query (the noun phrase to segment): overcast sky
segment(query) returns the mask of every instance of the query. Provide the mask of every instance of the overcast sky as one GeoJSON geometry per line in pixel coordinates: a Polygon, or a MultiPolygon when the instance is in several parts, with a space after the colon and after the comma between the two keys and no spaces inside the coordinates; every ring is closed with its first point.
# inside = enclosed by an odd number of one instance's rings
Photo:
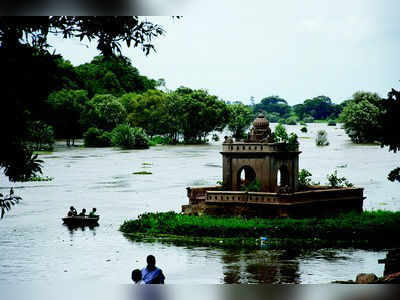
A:
{"type": "MultiPolygon", "coordinates": [[[[205,89],[225,100],[249,102],[250,96],[255,96],[256,103],[268,95],[279,95],[293,105],[315,96],[324,95],[331,97],[334,102],[338,103],[351,97],[354,92],[360,90],[375,92],[384,97],[392,87],[400,88],[400,1],[371,0],[323,1],[246,1],[254,4],[243,6],[244,1],[233,0],[225,1],[213,1],[203,0],[190,3],[180,7],[176,14],[183,15],[183,19],[174,20],[170,17],[150,17],[149,20],[163,25],[167,33],[155,42],[157,53],[153,53],[146,57],[140,50],[124,47],[123,54],[129,57],[142,74],[155,79],[164,78],[169,89],[174,89],[182,85],[197,89],[205,89]]],[[[59,38],[52,38],[51,43],[58,52],[75,65],[88,62],[98,53],[94,45],[87,42],[83,44],[76,40],[63,40],[59,38]]],[[[156,4],[161,0],[149,0],[156,4]]]]}

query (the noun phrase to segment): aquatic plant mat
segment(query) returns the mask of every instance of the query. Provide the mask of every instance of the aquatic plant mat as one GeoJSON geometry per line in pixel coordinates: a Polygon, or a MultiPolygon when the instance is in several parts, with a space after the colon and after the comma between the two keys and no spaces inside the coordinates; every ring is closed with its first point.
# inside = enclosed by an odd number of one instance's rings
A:
{"type": "Polygon", "coordinates": [[[344,214],[334,218],[282,219],[264,219],[258,218],[248,219],[236,217],[222,218],[207,216],[191,216],[179,214],[174,212],[141,214],[136,220],[125,221],[119,229],[130,239],[138,241],[165,242],[180,245],[209,246],[235,248],[257,248],[282,249],[294,247],[304,249],[335,248],[353,247],[369,249],[380,249],[400,246],[400,212],[379,211],[359,213],[352,213],[344,214]]]}

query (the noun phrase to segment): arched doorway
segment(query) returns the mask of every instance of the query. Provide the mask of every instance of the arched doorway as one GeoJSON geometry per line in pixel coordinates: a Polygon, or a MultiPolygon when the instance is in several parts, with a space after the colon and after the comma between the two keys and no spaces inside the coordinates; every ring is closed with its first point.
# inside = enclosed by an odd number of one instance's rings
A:
{"type": "Polygon", "coordinates": [[[289,186],[289,175],[288,168],[284,165],[283,165],[278,169],[277,174],[277,185],[278,189],[281,187],[289,186]]]}
{"type": "Polygon", "coordinates": [[[241,168],[240,168],[237,174],[237,181],[239,189],[243,188],[241,187],[243,186],[247,186],[256,179],[256,174],[254,170],[249,166],[245,166],[241,168]]]}

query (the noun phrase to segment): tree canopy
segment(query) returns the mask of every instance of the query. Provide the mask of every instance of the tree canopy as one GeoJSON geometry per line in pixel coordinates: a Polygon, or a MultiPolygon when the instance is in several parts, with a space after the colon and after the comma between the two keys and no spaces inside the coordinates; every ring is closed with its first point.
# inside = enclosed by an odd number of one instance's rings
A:
{"type": "MultiPolygon", "coordinates": [[[[78,75],[71,64],[60,57],[49,52],[50,46],[48,38],[49,34],[57,35],[67,39],[75,38],[81,40],[93,41],[97,43],[97,48],[103,56],[108,58],[120,56],[122,44],[142,49],[146,55],[154,50],[153,39],[165,33],[164,29],[160,26],[140,17],[81,17],[59,16],[45,16],[43,17],[0,17],[0,60],[2,64],[2,73],[7,75],[2,82],[2,90],[7,103],[2,102],[5,112],[0,119],[0,127],[9,129],[3,132],[0,154],[0,167],[6,169],[6,175],[12,180],[16,179],[22,163],[27,162],[28,150],[26,146],[27,136],[26,128],[30,122],[38,120],[46,120],[47,108],[47,99],[50,93],[63,89],[77,89],[82,88],[79,84],[78,75]]],[[[119,93],[120,89],[124,90],[124,86],[115,72],[111,71],[104,74],[104,90],[119,93]]],[[[126,64],[123,69],[127,69],[126,64]]],[[[130,70],[132,74],[135,70],[130,70]]]]}

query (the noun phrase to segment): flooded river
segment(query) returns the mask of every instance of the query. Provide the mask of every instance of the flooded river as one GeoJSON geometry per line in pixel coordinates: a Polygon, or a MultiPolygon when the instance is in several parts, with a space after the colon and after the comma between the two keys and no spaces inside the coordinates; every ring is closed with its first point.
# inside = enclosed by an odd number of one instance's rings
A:
{"type": "MultiPolygon", "coordinates": [[[[358,272],[375,272],[379,277],[383,272],[383,265],[378,265],[377,260],[385,256],[386,251],[370,251],[354,249],[325,249],[301,254],[292,249],[282,251],[252,250],[229,250],[200,247],[187,247],[161,243],[133,242],[125,238],[118,230],[120,224],[125,220],[137,217],[141,213],[149,211],[180,211],[181,205],[187,203],[185,186],[214,185],[222,176],[221,141],[209,145],[199,146],[157,146],[147,150],[121,150],[113,148],[66,148],[63,143],[57,143],[54,153],[40,156],[44,161],[44,175],[54,177],[53,181],[10,184],[4,176],[0,176],[0,192],[5,193],[10,186],[14,186],[15,193],[23,197],[23,201],[12,209],[0,223],[0,282],[67,282],[79,281],[83,283],[129,283],[131,269],[144,267],[147,254],[154,254],[167,277],[167,283],[181,284],[214,283],[279,283],[325,283],[335,280],[354,279],[358,272]],[[62,224],[61,217],[65,215],[70,205],[74,205],[78,209],[96,207],[101,217],[100,226],[93,229],[80,229],[71,231],[62,224]],[[135,175],[131,173],[145,170],[153,175],[135,175]]],[[[289,132],[294,131],[300,136],[300,167],[310,170],[315,181],[326,183],[326,175],[337,169],[338,175],[347,177],[354,184],[365,188],[365,209],[400,210],[400,185],[386,180],[388,172],[400,163],[400,155],[391,153],[375,145],[353,145],[342,129],[321,124],[309,124],[309,133],[300,133],[300,126],[287,126],[289,132]],[[329,147],[316,147],[314,140],[317,129],[328,130],[329,147]]]]}

